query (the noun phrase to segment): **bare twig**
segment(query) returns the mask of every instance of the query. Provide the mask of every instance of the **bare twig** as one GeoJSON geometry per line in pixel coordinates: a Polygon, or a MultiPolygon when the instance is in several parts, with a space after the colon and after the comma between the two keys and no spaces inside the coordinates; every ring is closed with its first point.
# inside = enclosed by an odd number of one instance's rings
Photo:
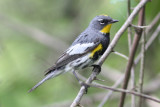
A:
{"type": "MultiPolygon", "coordinates": [[[[132,42],[131,37],[132,36],[131,27],[129,25],[128,30],[128,41],[129,53],[131,50],[131,46],[132,42]]],[[[127,10],[129,11],[127,13],[129,18],[131,12],[131,8],[130,4],[131,6],[130,0],[127,0],[127,2],[128,6],[127,4],[128,8],[127,10]]]]}
{"type": "MultiPolygon", "coordinates": [[[[82,103],[85,105],[88,105],[88,101],[91,105],[93,103],[91,102],[100,101],[102,100],[100,99],[107,97],[107,100],[103,103],[107,102],[107,101],[110,97],[112,95],[112,99],[118,99],[118,96],[117,95],[110,94],[110,92],[114,93],[113,92],[111,89],[107,94],[108,95],[104,95],[106,94],[106,92],[102,92],[86,96],[82,99],[82,103]]],[[[160,88],[160,75],[157,75],[154,79],[149,82],[150,83],[146,85],[143,92],[146,94],[150,94],[155,92],[159,90],[160,88]]],[[[56,103],[55,103],[45,106],[46,107],[68,107],[71,103],[72,101],[70,100],[66,100],[68,101],[64,101],[56,103]]],[[[122,78],[122,80],[118,79],[114,85],[111,87],[116,88],[121,84],[124,77],[124,75],[119,78],[122,78]]],[[[103,105],[100,106],[100,105],[97,107],[103,107],[103,105]]]]}
{"type": "MultiPolygon", "coordinates": [[[[144,90],[145,88],[144,93],[150,93],[154,92],[159,89],[160,89],[160,84],[159,80],[160,82],[159,76],[148,85],[144,88],[144,90]],[[151,87],[153,88],[150,88],[151,87]]],[[[106,103],[104,102],[108,102],[107,101],[111,95],[113,91],[109,91],[102,101],[99,105],[98,107],[104,107],[102,106],[106,103]]],[[[158,34],[160,31],[160,24],[159,26],[156,30],[155,33],[150,37],[152,38],[148,40],[150,41],[149,44],[150,43],[149,47],[151,44],[158,35],[158,34]]],[[[116,88],[117,87],[121,84],[124,77],[121,79],[117,80],[113,86],[112,87],[116,88]]],[[[146,43],[148,44],[148,42],[146,43]]],[[[140,56],[139,58],[141,58],[140,56]]]]}
{"type": "MultiPolygon", "coordinates": [[[[125,77],[123,85],[123,89],[127,89],[128,84],[130,76],[131,70],[133,64],[134,58],[138,45],[139,41],[141,37],[142,31],[142,29],[140,29],[138,30],[140,31],[135,34],[133,43],[129,58],[125,74],[125,77]]],[[[144,22],[144,11],[145,9],[143,5],[143,8],[140,10],[139,15],[138,25],[141,26],[143,26],[144,22]]],[[[126,93],[122,93],[120,101],[119,107],[123,107],[124,105],[124,104],[126,93]]],[[[145,1],[146,0],[141,0],[141,2],[145,1]]]]}
{"type": "Polygon", "coordinates": [[[116,51],[113,51],[113,53],[121,57],[126,59],[127,61],[128,59],[129,58],[125,55],[116,51]]]}
{"type": "MultiPolygon", "coordinates": [[[[131,85],[133,90],[135,90],[136,85],[135,74],[135,68],[136,67],[132,66],[131,71],[131,85]]],[[[135,98],[135,96],[133,94],[131,97],[131,107],[136,107],[135,98]]]]}
{"type": "MultiPolygon", "coordinates": [[[[91,105],[89,106],[93,105],[95,101],[102,101],[100,100],[104,97],[105,93],[106,92],[98,92],[100,93],[96,93],[91,95],[86,96],[82,99],[82,103],[85,105],[91,105]]],[[[65,101],[55,102],[55,103],[44,106],[42,107],[69,107],[72,102],[71,100],[67,100],[65,101]]],[[[116,96],[113,96],[113,98],[116,98],[116,96]]]]}
{"type": "MultiPolygon", "coordinates": [[[[78,78],[82,80],[82,81],[86,81],[88,79],[77,72],[76,75],[77,73],[78,78]]],[[[99,85],[103,85],[94,81],[93,82],[93,83],[99,85]]],[[[100,80],[98,81],[102,81],[104,80],[100,80]]],[[[97,80],[98,80],[98,79],[97,78],[97,80]]]]}
{"type": "Polygon", "coordinates": [[[148,95],[137,92],[133,91],[126,90],[117,88],[113,88],[108,86],[101,85],[91,84],[86,84],[89,85],[91,87],[96,87],[105,89],[110,90],[117,92],[126,93],[130,94],[134,94],[134,95],[148,99],[158,103],[160,103],[160,99],[155,98],[148,95]]]}
{"type": "MultiPolygon", "coordinates": [[[[151,100],[147,100],[146,98],[145,102],[145,106],[150,107],[160,107],[160,104],[152,101],[151,100]]],[[[155,97],[156,99],[156,96],[152,96],[155,97]]]]}
{"type": "Polygon", "coordinates": [[[150,26],[151,25],[145,26],[139,26],[131,24],[131,26],[135,28],[142,29],[149,28],[150,26]]]}
{"type": "Polygon", "coordinates": [[[159,12],[150,24],[148,28],[146,28],[146,32],[144,33],[148,34],[158,22],[160,19],[160,12],[159,12]]]}
{"type": "MultiPolygon", "coordinates": [[[[144,71],[144,62],[145,58],[144,60],[145,54],[145,35],[146,37],[145,32],[143,32],[142,36],[142,40],[141,53],[141,63],[140,68],[139,81],[139,92],[142,93],[143,91],[143,85],[144,71]]],[[[139,102],[139,107],[142,107],[142,99],[143,101],[142,97],[140,97],[139,102]]]]}
{"type": "MultiPolygon", "coordinates": [[[[131,26],[129,26],[128,29],[128,43],[129,53],[131,52],[132,42],[132,38],[131,40],[132,34],[131,26]]],[[[134,90],[135,86],[135,76],[134,65],[131,70],[131,79],[132,87],[134,90]]],[[[129,0],[127,0],[128,8],[128,17],[129,17],[131,9],[131,1],[129,0]]],[[[133,94],[131,97],[131,107],[135,107],[135,97],[133,94]]]]}
{"type": "Polygon", "coordinates": [[[128,9],[127,14],[129,18],[131,11],[131,4],[130,0],[127,0],[127,7],[128,5],[127,11],[128,9]]]}
{"type": "MultiPolygon", "coordinates": [[[[145,46],[145,51],[148,50],[149,47],[158,35],[160,32],[160,25],[159,25],[152,35],[147,42],[145,46]]],[[[135,62],[133,63],[138,64],[138,62],[139,62],[141,58],[141,54],[139,54],[135,60],[135,62]]]]}
{"type": "MultiPolygon", "coordinates": [[[[116,34],[109,46],[105,52],[99,60],[97,64],[101,66],[110,53],[111,53],[113,49],[117,43],[121,36],[130,24],[135,17],[136,15],[139,11],[148,1],[149,0],[144,0],[140,2],[135,8],[129,17],[120,29],[116,34]]],[[[80,99],[81,101],[83,95],[84,95],[86,88],[83,86],[82,86],[78,94],[71,105],[71,107],[73,107],[77,106],[80,102],[80,99]]],[[[92,82],[94,79],[99,73],[97,70],[93,72],[87,80],[86,82],[87,84],[92,82]]]]}
{"type": "MultiPolygon", "coordinates": [[[[113,92],[111,89],[106,95],[98,106],[99,107],[103,107],[103,106],[107,101],[109,99],[113,92]]],[[[120,77],[115,83],[112,87],[113,88],[115,88],[119,86],[123,80],[124,79],[124,75],[120,77]]]]}
{"type": "MultiPolygon", "coordinates": [[[[153,20],[149,25],[150,26],[146,27],[145,33],[147,33],[148,35],[148,33],[153,27],[160,19],[160,11],[159,13],[153,20]]],[[[134,74],[135,70],[134,72],[134,66],[132,66],[131,73],[131,74],[132,88],[135,89],[135,83],[136,85],[135,81],[135,77],[134,74]]],[[[131,103],[132,107],[133,107],[137,106],[135,104],[135,98],[133,94],[132,97],[132,105],[131,103]]]]}

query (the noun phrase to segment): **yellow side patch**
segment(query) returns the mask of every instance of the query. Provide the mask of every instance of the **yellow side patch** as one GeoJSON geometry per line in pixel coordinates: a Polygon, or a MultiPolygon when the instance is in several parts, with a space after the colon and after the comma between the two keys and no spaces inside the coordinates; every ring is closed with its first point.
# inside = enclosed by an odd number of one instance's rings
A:
{"type": "Polygon", "coordinates": [[[98,51],[102,50],[103,46],[102,48],[102,44],[100,44],[91,52],[90,57],[93,58],[94,54],[98,51]]]}
{"type": "Polygon", "coordinates": [[[109,33],[110,31],[111,25],[113,24],[109,24],[105,26],[100,32],[105,33],[109,33]]]}

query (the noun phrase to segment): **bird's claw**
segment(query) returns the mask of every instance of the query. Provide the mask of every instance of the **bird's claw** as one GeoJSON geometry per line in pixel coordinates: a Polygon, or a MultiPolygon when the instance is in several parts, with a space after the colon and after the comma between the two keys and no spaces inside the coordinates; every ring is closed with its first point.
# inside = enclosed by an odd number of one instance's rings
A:
{"type": "Polygon", "coordinates": [[[94,72],[97,68],[99,73],[100,71],[101,73],[101,66],[96,64],[91,65],[93,66],[93,70],[94,72]]]}
{"type": "Polygon", "coordinates": [[[84,82],[83,83],[81,80],[80,85],[85,87],[85,94],[87,94],[88,90],[88,89],[90,86],[84,82]]]}

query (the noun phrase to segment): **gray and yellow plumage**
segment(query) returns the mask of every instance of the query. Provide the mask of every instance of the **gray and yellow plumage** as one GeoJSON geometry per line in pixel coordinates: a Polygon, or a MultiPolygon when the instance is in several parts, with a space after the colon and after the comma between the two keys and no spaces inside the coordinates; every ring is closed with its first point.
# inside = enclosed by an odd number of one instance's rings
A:
{"type": "Polygon", "coordinates": [[[100,15],[93,18],[88,27],[85,31],[80,34],[72,44],[59,58],[54,65],[47,70],[45,76],[45,78],[35,85],[29,92],[33,91],[35,89],[44,82],[49,79],[59,75],[63,73],[68,71],[82,69],[92,65],[100,56],[104,53],[108,46],[110,41],[110,30],[112,23],[118,22],[118,21],[113,19],[110,17],[106,15],[100,15]]]}

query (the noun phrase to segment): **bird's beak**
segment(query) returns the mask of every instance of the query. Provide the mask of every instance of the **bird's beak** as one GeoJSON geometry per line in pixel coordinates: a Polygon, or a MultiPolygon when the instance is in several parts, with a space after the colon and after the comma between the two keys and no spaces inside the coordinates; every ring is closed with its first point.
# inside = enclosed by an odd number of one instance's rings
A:
{"type": "Polygon", "coordinates": [[[111,23],[115,23],[120,21],[113,19],[111,19],[113,20],[109,22],[111,23]]]}

